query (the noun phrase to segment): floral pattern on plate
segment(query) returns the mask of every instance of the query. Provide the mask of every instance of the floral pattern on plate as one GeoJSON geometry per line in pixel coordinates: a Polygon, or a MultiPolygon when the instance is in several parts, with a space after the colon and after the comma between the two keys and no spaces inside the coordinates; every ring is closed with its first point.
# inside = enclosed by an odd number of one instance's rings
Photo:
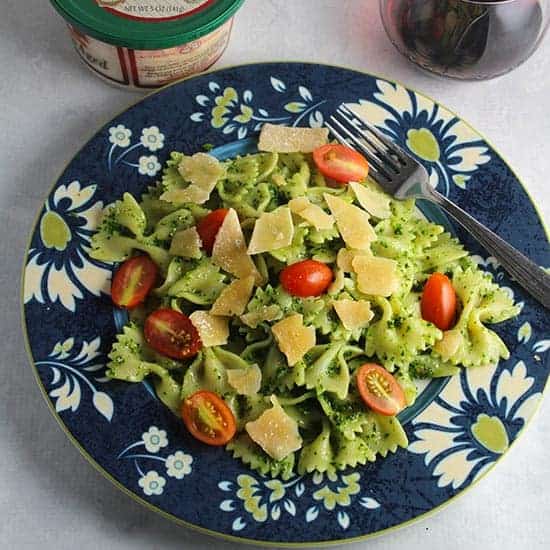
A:
{"type": "Polygon", "coordinates": [[[72,437],[98,467],[140,499],[178,521],[251,542],[320,544],[371,535],[423,516],[467,488],[505,454],[534,413],[550,371],[550,320],[546,311],[527,296],[482,249],[462,234],[469,249],[523,307],[519,317],[496,328],[510,350],[510,359],[495,367],[468,370],[442,384],[404,425],[411,445],[371,464],[330,476],[305,476],[285,482],[262,477],[223,451],[199,444],[185,430],[181,421],[156,400],[150,385],[106,381],[103,366],[116,332],[115,313],[108,295],[112,267],[89,258],[90,238],[103,208],[129,191],[138,196],[155,180],[172,149],[191,154],[210,144],[232,155],[249,152],[238,139],[255,136],[263,122],[320,127],[342,102],[360,107],[377,126],[423,161],[430,171],[433,184],[540,264],[550,267],[550,248],[542,225],[522,185],[500,156],[467,124],[427,97],[381,78],[341,68],[299,63],[246,65],[195,77],[149,96],[101,129],[67,166],[40,211],[25,261],[23,288],[24,320],[31,358],[51,407],[72,437]]]}
{"type": "Polygon", "coordinates": [[[169,444],[166,431],[155,426],[150,426],[148,430],[144,432],[139,440],[129,445],[117,456],[118,460],[132,461],[139,476],[138,484],[145,496],[159,496],[163,494],[168,479],[181,480],[192,472],[193,457],[182,450],[177,450],[165,457],[160,454],[169,444]],[[159,466],[158,462],[162,464],[160,473],[158,472],[159,466]],[[145,447],[145,453],[139,448],[145,447]]]}

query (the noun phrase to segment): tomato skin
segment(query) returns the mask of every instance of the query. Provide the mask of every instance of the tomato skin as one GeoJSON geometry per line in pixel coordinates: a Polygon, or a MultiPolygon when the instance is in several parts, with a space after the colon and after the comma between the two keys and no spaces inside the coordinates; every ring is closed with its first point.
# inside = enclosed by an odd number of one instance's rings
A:
{"type": "Polygon", "coordinates": [[[432,323],[442,330],[448,330],[454,325],[456,316],[457,302],[456,293],[449,278],[444,274],[435,272],[430,276],[424,287],[421,300],[421,311],[423,319],[432,323]]]}
{"type": "Polygon", "coordinates": [[[156,310],[146,318],[144,326],[144,333],[145,339],[150,346],[161,354],[176,359],[185,359],[196,355],[202,347],[202,343],[197,330],[188,317],[182,313],[169,308],[162,308],[156,310]]]}
{"type": "Polygon", "coordinates": [[[314,260],[308,259],[289,265],[282,270],[279,275],[279,280],[285,291],[292,295],[300,297],[305,297],[318,296],[325,292],[333,280],[333,272],[326,264],[314,260]]]}
{"type": "Polygon", "coordinates": [[[131,258],[123,262],[117,270],[112,278],[111,291],[112,300],[115,305],[129,309],[134,308],[143,302],[154,285],[157,279],[158,269],[155,263],[146,255],[140,255],[131,258]]]}
{"type": "Polygon", "coordinates": [[[367,160],[357,151],[341,144],[327,144],[318,148],[313,151],[313,158],[316,165],[322,174],[340,183],[347,183],[351,181],[362,181],[367,177],[369,170],[369,165],[367,160]]]}
{"type": "Polygon", "coordinates": [[[394,416],[406,407],[406,398],[403,390],[393,375],[387,371],[384,367],[374,363],[366,363],[360,367],[357,373],[357,387],[361,397],[367,406],[374,411],[385,416],[394,416]],[[384,395],[378,395],[374,392],[378,391],[384,395]]]}
{"type": "Polygon", "coordinates": [[[214,446],[219,446],[224,445],[232,439],[236,432],[236,421],[232,412],[226,403],[216,393],[204,390],[199,390],[183,401],[181,409],[182,419],[188,430],[194,437],[204,443],[214,446]]]}
{"type": "Polygon", "coordinates": [[[229,210],[224,208],[214,210],[204,217],[197,225],[197,231],[201,239],[204,250],[211,255],[217,234],[229,210]]]}

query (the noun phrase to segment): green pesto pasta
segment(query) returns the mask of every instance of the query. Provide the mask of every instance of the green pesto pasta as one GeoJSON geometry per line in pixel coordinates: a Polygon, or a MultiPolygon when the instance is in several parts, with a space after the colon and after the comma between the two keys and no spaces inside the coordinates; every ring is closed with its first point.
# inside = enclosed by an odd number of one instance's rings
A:
{"type": "MultiPolygon", "coordinates": [[[[479,268],[461,244],[442,227],[419,216],[413,201],[389,201],[388,215],[382,219],[370,216],[375,237],[366,253],[395,262],[398,283],[389,296],[362,293],[356,271],[339,263],[339,252],[347,246],[336,224],[322,230],[292,209],[292,237],[284,246],[251,256],[259,276],[239,315],[226,316],[229,333],[226,344],[204,345],[197,355],[186,361],[166,358],[149,347],[143,335],[144,318],[158,307],[170,308],[188,315],[198,311],[208,312],[213,304],[227,294],[236,276],[215,262],[212,255],[202,250],[199,257],[182,257],[170,253],[171,241],[178,232],[194,228],[208,213],[217,208],[235,209],[247,243],[258,219],[295,199],[306,198],[306,203],[331,213],[324,197],[327,193],[357,207],[362,207],[349,186],[331,187],[316,167],[310,154],[288,153],[259,153],[224,161],[207,199],[201,204],[163,200],[164,193],[187,189],[202,176],[181,171],[183,153],[173,152],[157,185],[149,188],[139,202],[128,193],[107,208],[92,241],[92,257],[105,262],[120,262],[138,253],[146,253],[157,264],[161,279],[142,306],[131,312],[131,320],[115,341],[109,354],[108,377],[129,382],[153,381],[159,399],[177,414],[183,400],[199,390],[210,390],[221,396],[234,414],[238,433],[226,446],[233,456],[262,474],[287,479],[296,474],[331,472],[365,464],[407,445],[407,437],[397,417],[384,416],[369,409],[360,397],[355,381],[357,369],[365,363],[376,362],[393,374],[411,406],[417,396],[416,379],[455,375],[462,368],[493,364],[509,356],[505,344],[488,325],[512,318],[519,312],[507,293],[479,268]],[[299,432],[301,445],[281,458],[273,458],[249,433],[246,427],[272,408],[273,397],[299,432]],[[446,333],[422,318],[419,305],[424,282],[435,272],[445,273],[451,280],[460,305],[455,326],[446,333]],[[306,299],[288,294],[279,282],[279,272],[290,264],[310,258],[330,266],[335,278],[327,293],[306,299]],[[297,314],[305,330],[314,330],[315,343],[292,365],[272,329],[277,323],[297,314]],[[373,316],[362,325],[346,326],[333,307],[334,301],[368,303],[373,316]],[[234,373],[246,373],[254,364],[260,367],[259,390],[249,394],[238,390],[232,381],[234,373]]],[[[382,193],[373,181],[360,182],[376,193],[382,193]]]]}

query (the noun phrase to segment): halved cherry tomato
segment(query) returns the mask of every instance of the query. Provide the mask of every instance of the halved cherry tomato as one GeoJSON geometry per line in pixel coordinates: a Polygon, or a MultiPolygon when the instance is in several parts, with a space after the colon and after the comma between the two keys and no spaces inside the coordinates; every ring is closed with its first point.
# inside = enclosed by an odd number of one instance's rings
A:
{"type": "Polygon", "coordinates": [[[114,275],[112,280],[111,289],[111,296],[113,301],[117,306],[131,309],[137,306],[144,301],[157,279],[158,269],[155,263],[147,255],[140,255],[129,259],[122,263],[114,275]]]}
{"type": "Polygon", "coordinates": [[[313,158],[316,165],[322,174],[338,182],[345,183],[352,181],[359,181],[363,180],[367,177],[369,170],[369,165],[367,160],[359,153],[353,149],[340,144],[328,144],[318,148],[313,151],[313,158]]]}
{"type": "Polygon", "coordinates": [[[388,416],[393,416],[399,413],[406,405],[406,399],[403,390],[395,378],[386,369],[379,365],[372,363],[368,363],[361,366],[357,373],[357,387],[361,397],[367,406],[377,413],[388,416]]]}
{"type": "Polygon", "coordinates": [[[233,438],[236,432],[236,421],[232,412],[225,402],[215,393],[204,390],[199,390],[183,401],[181,412],[184,423],[191,434],[197,439],[207,444],[217,446],[224,445],[233,438]]]}
{"type": "Polygon", "coordinates": [[[217,234],[228,212],[228,209],[222,208],[211,212],[200,221],[197,226],[197,231],[201,239],[204,250],[209,254],[211,254],[217,234]]]}
{"type": "Polygon", "coordinates": [[[309,259],[289,265],[280,272],[279,277],[282,286],[288,293],[295,296],[304,297],[319,296],[329,287],[333,279],[333,272],[325,263],[309,259]]]}
{"type": "Polygon", "coordinates": [[[202,347],[202,343],[198,331],[187,316],[177,311],[167,308],[162,308],[153,312],[146,318],[144,326],[144,335],[147,342],[153,349],[166,356],[176,359],[185,359],[196,355],[202,347]]]}
{"type": "Polygon", "coordinates": [[[454,324],[456,315],[457,303],[456,294],[451,282],[447,276],[441,273],[436,272],[430,276],[424,287],[421,300],[421,311],[423,319],[432,323],[442,330],[449,330],[454,324]]]}

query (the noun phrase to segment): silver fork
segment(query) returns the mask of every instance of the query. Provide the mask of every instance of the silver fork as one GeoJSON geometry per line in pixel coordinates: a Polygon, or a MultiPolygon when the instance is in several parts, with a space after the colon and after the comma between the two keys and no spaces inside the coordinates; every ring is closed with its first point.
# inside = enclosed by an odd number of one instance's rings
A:
{"type": "Polygon", "coordinates": [[[470,232],[518,283],[546,308],[550,308],[550,275],[508,243],[447,198],[435,190],[429,183],[429,175],[425,168],[411,156],[377,129],[351,111],[346,105],[341,105],[325,125],[338,141],[362,152],[370,163],[370,175],[385,191],[398,199],[413,198],[427,199],[441,207],[470,232]]]}

